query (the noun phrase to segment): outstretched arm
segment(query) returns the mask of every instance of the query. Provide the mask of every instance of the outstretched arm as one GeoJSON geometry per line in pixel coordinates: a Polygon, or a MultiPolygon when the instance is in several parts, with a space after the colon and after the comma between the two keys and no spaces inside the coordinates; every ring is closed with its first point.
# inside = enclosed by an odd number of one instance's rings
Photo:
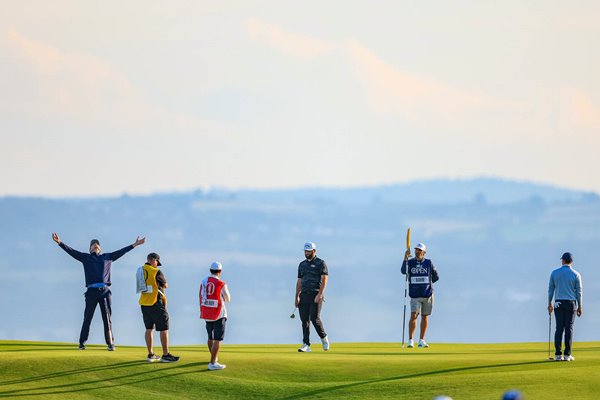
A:
{"type": "Polygon", "coordinates": [[[62,242],[57,233],[53,233],[52,236],[53,241],[57,243],[61,248],[71,256],[77,260],[81,262],[82,262],[84,257],[85,257],[85,254],[74,249],[73,249],[62,242]]]}
{"type": "Polygon", "coordinates": [[[132,244],[109,254],[109,258],[113,261],[115,261],[134,248],[140,245],[145,243],[145,237],[141,238],[138,236],[135,242],[132,244]]]}

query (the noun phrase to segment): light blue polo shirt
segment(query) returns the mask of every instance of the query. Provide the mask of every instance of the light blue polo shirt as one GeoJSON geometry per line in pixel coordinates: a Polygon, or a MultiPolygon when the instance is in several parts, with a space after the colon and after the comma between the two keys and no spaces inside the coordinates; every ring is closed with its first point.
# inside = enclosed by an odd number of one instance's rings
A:
{"type": "Polygon", "coordinates": [[[564,265],[559,268],[552,271],[549,282],[548,291],[548,302],[552,303],[553,296],[555,300],[566,300],[577,301],[578,306],[582,307],[582,283],[580,274],[569,265],[564,265]]]}

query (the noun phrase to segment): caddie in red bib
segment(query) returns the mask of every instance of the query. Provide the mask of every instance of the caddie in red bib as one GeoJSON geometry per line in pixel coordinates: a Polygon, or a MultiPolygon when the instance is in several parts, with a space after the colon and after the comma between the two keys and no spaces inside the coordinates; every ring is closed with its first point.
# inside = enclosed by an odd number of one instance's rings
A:
{"type": "Polygon", "coordinates": [[[223,364],[218,363],[218,353],[220,349],[221,342],[224,338],[227,316],[227,312],[225,303],[230,301],[230,294],[226,283],[220,279],[222,268],[222,264],[218,262],[213,262],[210,267],[211,275],[202,280],[199,292],[200,318],[205,320],[208,337],[208,347],[211,354],[211,360],[208,366],[208,370],[220,370],[227,367],[223,364]]]}
{"type": "Polygon", "coordinates": [[[217,278],[210,276],[202,282],[200,293],[200,318],[209,321],[215,321],[222,318],[221,313],[223,309],[223,302],[221,298],[221,292],[226,283],[217,278]]]}

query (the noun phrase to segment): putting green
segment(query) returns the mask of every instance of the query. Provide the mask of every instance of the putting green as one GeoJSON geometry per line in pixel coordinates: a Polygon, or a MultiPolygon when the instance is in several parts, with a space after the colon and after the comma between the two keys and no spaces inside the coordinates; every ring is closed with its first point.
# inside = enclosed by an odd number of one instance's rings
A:
{"type": "Polygon", "coordinates": [[[90,346],[84,351],[78,351],[74,344],[10,341],[0,341],[0,397],[59,399],[88,398],[118,399],[181,398],[241,399],[319,399],[330,398],[430,400],[441,393],[456,399],[500,399],[502,392],[511,388],[519,388],[528,400],[563,398],[578,399],[599,399],[600,392],[600,342],[574,343],[575,362],[547,362],[547,343],[491,344],[433,344],[427,349],[401,349],[398,343],[333,343],[330,352],[323,352],[319,345],[314,345],[312,353],[298,353],[295,345],[224,345],[219,360],[228,366],[224,371],[207,371],[208,352],[204,346],[178,346],[171,351],[182,358],[178,363],[166,364],[145,362],[146,352],[143,347],[118,347],[115,352],[107,352],[104,346],[90,346]]]}

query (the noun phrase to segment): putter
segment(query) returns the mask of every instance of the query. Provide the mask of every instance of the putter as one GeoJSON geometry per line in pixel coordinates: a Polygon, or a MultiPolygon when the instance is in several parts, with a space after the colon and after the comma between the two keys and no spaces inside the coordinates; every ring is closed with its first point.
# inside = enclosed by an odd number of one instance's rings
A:
{"type": "Polygon", "coordinates": [[[295,318],[295,314],[297,307],[295,307],[291,315],[290,316],[291,319],[294,319],[295,318]]]}
{"type": "Polygon", "coordinates": [[[555,358],[551,357],[551,315],[553,314],[549,313],[549,321],[548,340],[548,360],[553,361],[555,360],[553,359],[555,358]]]}

